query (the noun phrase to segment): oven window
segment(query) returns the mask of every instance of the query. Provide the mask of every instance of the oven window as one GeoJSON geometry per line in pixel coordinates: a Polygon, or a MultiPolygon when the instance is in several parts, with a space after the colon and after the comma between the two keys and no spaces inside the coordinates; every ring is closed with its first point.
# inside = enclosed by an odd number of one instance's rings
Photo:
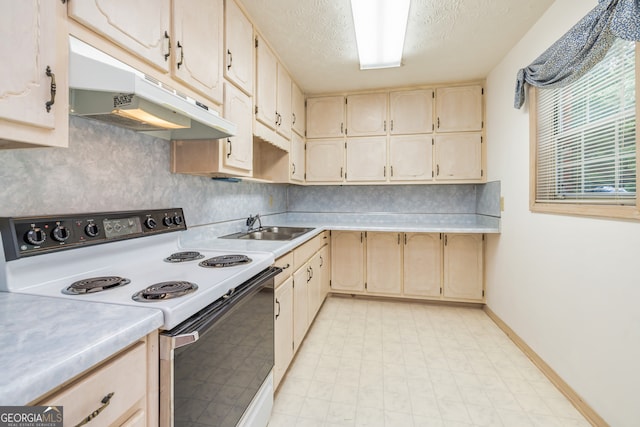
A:
{"type": "Polygon", "coordinates": [[[273,300],[273,289],[266,287],[239,304],[224,316],[193,344],[175,350],[174,367],[175,371],[174,386],[174,422],[176,426],[195,427],[213,426],[234,427],[273,368],[274,359],[273,300]]]}

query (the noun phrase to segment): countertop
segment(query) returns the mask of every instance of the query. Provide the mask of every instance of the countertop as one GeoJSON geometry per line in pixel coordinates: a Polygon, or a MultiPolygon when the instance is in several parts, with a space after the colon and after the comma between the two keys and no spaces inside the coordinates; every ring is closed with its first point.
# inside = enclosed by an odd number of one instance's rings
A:
{"type": "Polygon", "coordinates": [[[315,228],[314,230],[290,241],[270,241],[225,239],[220,237],[247,229],[239,221],[194,227],[187,230],[181,237],[181,244],[184,248],[235,251],[261,251],[272,252],[276,258],[288,252],[312,237],[326,230],[376,231],[393,232],[458,233],[500,233],[500,218],[473,214],[374,214],[336,213],[284,213],[262,217],[262,226],[283,225],[315,228]]]}
{"type": "Polygon", "coordinates": [[[0,292],[0,346],[3,350],[0,355],[0,406],[15,406],[27,404],[157,329],[163,324],[162,312],[156,309],[124,306],[0,292]]]}

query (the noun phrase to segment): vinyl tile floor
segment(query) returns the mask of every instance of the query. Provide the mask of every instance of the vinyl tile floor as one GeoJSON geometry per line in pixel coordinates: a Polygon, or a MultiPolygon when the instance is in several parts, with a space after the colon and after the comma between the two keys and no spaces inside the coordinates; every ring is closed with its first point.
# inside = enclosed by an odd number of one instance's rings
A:
{"type": "Polygon", "coordinates": [[[277,392],[269,427],[312,426],[385,426],[390,427],[431,426],[586,427],[591,426],[584,418],[481,309],[443,306],[431,304],[362,299],[332,296],[325,301],[277,392]]]}

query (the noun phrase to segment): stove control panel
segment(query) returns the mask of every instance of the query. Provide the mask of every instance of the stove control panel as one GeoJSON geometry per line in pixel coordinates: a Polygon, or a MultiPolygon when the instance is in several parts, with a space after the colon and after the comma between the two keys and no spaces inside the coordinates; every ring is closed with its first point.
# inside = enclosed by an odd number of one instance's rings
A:
{"type": "Polygon", "coordinates": [[[6,260],[8,261],[28,256],[114,241],[183,230],[187,229],[182,208],[142,211],[112,212],[33,217],[0,218],[0,236],[6,260]]]}

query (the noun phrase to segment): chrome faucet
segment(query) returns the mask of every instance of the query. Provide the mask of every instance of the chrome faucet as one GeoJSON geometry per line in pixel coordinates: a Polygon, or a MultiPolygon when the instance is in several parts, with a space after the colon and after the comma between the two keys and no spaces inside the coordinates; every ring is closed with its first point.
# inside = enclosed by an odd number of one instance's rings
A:
{"type": "Polygon", "coordinates": [[[259,227],[258,225],[257,231],[262,229],[260,214],[256,214],[255,216],[250,215],[247,219],[246,224],[248,228],[247,232],[251,232],[255,229],[253,227],[255,223],[257,219],[259,227]]]}

